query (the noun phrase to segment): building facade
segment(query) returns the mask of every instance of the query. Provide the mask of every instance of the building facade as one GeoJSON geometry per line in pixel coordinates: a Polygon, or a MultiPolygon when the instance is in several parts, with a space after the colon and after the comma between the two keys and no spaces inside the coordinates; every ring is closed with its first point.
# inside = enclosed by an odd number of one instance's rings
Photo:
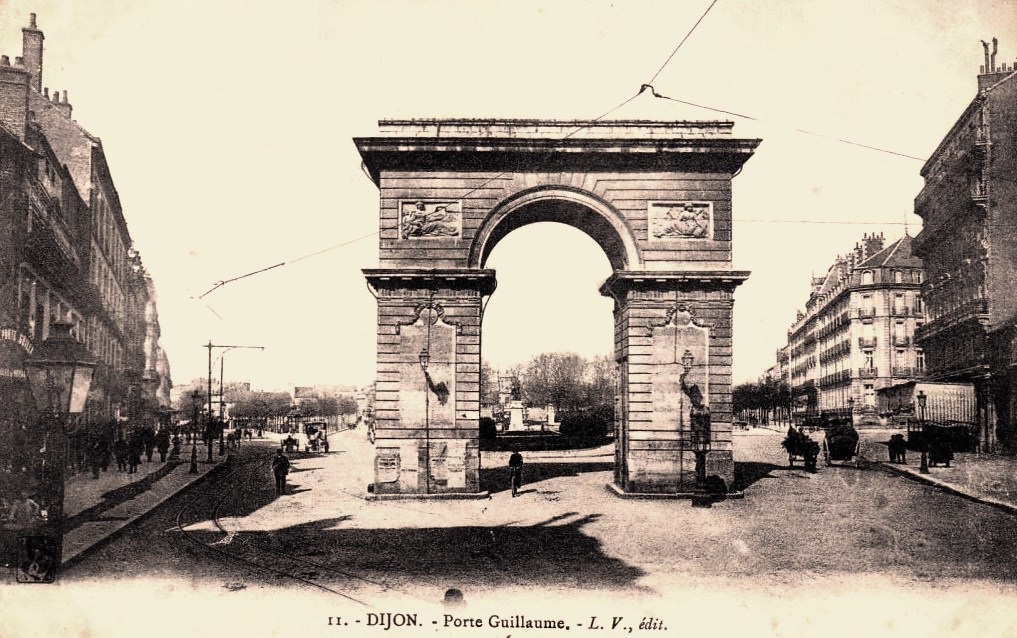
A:
{"type": "Polygon", "coordinates": [[[37,418],[25,384],[24,360],[41,341],[47,338],[55,321],[72,323],[72,335],[86,346],[98,362],[84,416],[68,430],[67,470],[83,470],[86,450],[97,443],[106,446],[129,425],[156,425],[160,406],[168,407],[169,373],[167,359],[158,344],[159,329],[153,286],[133,245],[100,141],[74,121],[66,90],[61,93],[42,87],[44,33],[37,28],[34,13],[23,31],[23,56],[0,56],[0,366],[0,469],[0,492],[34,491],[32,461],[48,445],[36,446],[37,418]]]}
{"type": "Polygon", "coordinates": [[[907,235],[884,248],[884,235],[866,235],[848,255],[839,257],[823,277],[813,277],[810,297],[788,332],[787,365],[795,412],[799,419],[822,415],[841,417],[853,409],[856,417],[874,417],[876,412],[876,391],[883,387],[925,376],[925,352],[915,344],[914,335],[925,319],[920,287],[924,277],[922,262],[912,254],[912,238],[907,235]]]}
{"type": "Polygon", "coordinates": [[[997,43],[993,38],[991,52],[984,42],[984,64],[977,79],[977,94],[921,169],[925,184],[915,201],[915,213],[923,218],[923,229],[914,242],[915,253],[924,261],[928,276],[922,291],[927,302],[929,320],[915,336],[926,353],[930,377],[935,380],[971,382],[975,385],[980,446],[984,450],[1017,451],[1017,423],[1014,398],[1017,386],[1017,331],[1014,327],[1017,314],[1017,297],[1013,293],[1013,283],[1017,277],[1017,236],[1013,229],[1017,192],[1017,80],[1014,65],[995,65],[997,43]]]}

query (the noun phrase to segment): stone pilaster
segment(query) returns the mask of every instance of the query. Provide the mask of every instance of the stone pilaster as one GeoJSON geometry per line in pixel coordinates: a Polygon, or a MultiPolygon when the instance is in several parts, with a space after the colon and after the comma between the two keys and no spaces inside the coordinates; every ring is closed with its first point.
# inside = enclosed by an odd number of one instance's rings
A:
{"type": "Polygon", "coordinates": [[[730,489],[734,478],[731,429],[731,388],[733,289],[748,277],[748,272],[618,272],[605,283],[600,292],[615,299],[616,355],[620,368],[621,420],[618,429],[615,484],[624,493],[682,494],[692,492],[695,485],[695,456],[693,452],[692,418],[694,409],[707,408],[711,416],[710,449],[706,456],[706,474],[721,477],[730,489]]]}
{"type": "Polygon", "coordinates": [[[377,345],[377,373],[375,403],[376,453],[374,491],[377,496],[459,496],[479,493],[480,345],[482,300],[493,291],[496,284],[493,270],[425,269],[376,269],[363,271],[378,302],[377,345]]]}

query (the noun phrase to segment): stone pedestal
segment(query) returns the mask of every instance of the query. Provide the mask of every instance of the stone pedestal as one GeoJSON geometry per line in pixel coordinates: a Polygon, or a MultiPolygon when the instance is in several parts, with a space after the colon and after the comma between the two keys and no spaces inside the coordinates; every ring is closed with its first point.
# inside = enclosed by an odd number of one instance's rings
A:
{"type": "Polygon", "coordinates": [[[524,413],[524,408],[521,401],[513,401],[509,406],[509,413],[510,417],[508,430],[525,430],[524,413]]]}

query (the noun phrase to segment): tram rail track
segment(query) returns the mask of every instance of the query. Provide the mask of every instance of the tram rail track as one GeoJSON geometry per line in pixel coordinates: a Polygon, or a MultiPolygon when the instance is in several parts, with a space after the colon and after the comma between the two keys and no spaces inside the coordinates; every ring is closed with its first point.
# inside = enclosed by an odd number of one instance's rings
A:
{"type": "MultiPolygon", "coordinates": [[[[303,556],[270,548],[256,536],[229,529],[223,522],[223,510],[237,497],[227,488],[209,505],[211,510],[207,516],[198,518],[208,520],[223,537],[211,544],[201,537],[208,531],[196,532],[188,528],[198,520],[186,521],[185,517],[188,512],[193,511],[205,497],[200,494],[181,505],[175,516],[175,530],[183,541],[192,546],[196,546],[223,562],[233,562],[313,587],[369,608],[374,607],[366,598],[397,592],[408,597],[414,596],[390,585],[382,580],[371,578],[352,571],[309,559],[303,556]],[[362,584],[355,592],[318,582],[315,577],[299,573],[311,568],[318,574],[339,576],[362,584]],[[256,554],[261,560],[242,555],[245,550],[256,554]],[[375,591],[359,593],[363,586],[375,591]],[[271,560],[263,560],[271,555],[271,560]]],[[[261,457],[252,459],[232,459],[235,466],[219,479],[221,484],[232,485],[241,482],[252,483],[270,474],[270,457],[261,457]]],[[[346,490],[339,490],[343,495],[361,500],[366,500],[346,490]]]]}

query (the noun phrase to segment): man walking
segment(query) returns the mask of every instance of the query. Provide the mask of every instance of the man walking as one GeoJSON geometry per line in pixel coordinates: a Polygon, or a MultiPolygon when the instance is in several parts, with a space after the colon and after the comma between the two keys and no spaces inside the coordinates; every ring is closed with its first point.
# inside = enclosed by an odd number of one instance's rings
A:
{"type": "Polygon", "coordinates": [[[281,447],[272,461],[272,467],[276,483],[276,491],[277,495],[281,495],[285,494],[286,488],[286,476],[289,470],[290,464],[281,447]]]}
{"type": "Polygon", "coordinates": [[[512,496],[516,497],[521,484],[521,472],[523,464],[523,459],[517,448],[514,448],[512,453],[509,459],[508,464],[510,471],[510,477],[512,496]]]}

